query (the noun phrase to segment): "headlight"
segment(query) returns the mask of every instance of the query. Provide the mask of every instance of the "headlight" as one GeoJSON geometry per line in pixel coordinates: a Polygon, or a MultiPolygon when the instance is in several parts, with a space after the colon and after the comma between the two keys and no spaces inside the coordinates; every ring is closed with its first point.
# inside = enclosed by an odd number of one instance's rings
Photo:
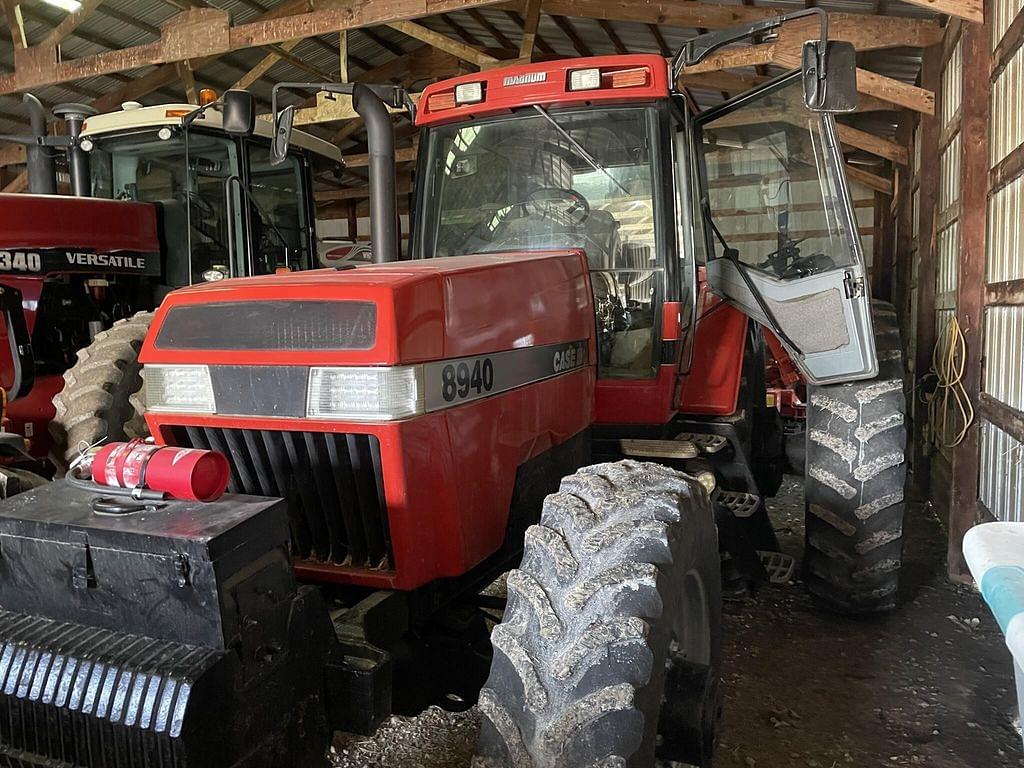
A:
{"type": "Polygon", "coordinates": [[[144,395],[147,409],[153,411],[162,411],[215,413],[216,407],[209,369],[202,365],[147,365],[143,367],[144,395]]]}
{"type": "Polygon", "coordinates": [[[347,420],[396,420],[424,413],[424,394],[422,382],[422,369],[418,366],[400,366],[396,367],[340,367],[336,368],[320,367],[311,368],[308,382],[306,416],[312,418],[347,420]]]}

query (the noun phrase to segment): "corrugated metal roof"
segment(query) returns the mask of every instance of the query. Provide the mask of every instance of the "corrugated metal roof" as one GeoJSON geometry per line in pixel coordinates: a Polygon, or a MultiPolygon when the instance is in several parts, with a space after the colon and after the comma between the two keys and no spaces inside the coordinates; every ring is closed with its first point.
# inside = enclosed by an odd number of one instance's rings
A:
{"type": "MultiPolygon", "coordinates": [[[[167,0],[106,0],[61,46],[65,58],[75,58],[155,41],[160,27],[180,11],[167,0]]],[[[477,43],[489,49],[504,49],[502,38],[516,47],[522,34],[521,16],[501,9],[487,8],[472,12],[460,11],[419,21],[436,30],[459,40],[458,26],[477,43]]],[[[617,52],[608,30],[631,52],[662,52],[649,24],[615,21],[602,26],[597,20],[574,17],[567,19],[585,50],[596,55],[617,52]]],[[[409,52],[422,44],[386,26],[367,31],[355,30],[349,34],[350,71],[357,75],[364,70],[354,61],[375,68],[395,58],[395,51],[409,52]]],[[[36,94],[49,106],[68,101],[88,101],[122,87],[127,79],[144,75],[152,68],[148,68],[37,89],[36,94]]],[[[198,86],[229,87],[267,55],[264,49],[235,51],[200,69],[195,75],[198,86]]],[[[862,63],[870,69],[907,82],[915,82],[920,68],[920,50],[894,49],[862,53],[862,63]]],[[[834,12],[873,13],[880,9],[893,16],[922,17],[934,16],[927,9],[894,0],[820,0],[816,5],[834,12]]],[[[326,73],[338,70],[337,34],[301,42],[292,53],[309,67],[326,73]]],[[[22,3],[26,34],[30,42],[40,41],[65,15],[39,0],[26,0],[22,3]]],[[[251,87],[258,100],[269,103],[273,82],[304,81],[314,78],[307,68],[282,59],[251,87]]],[[[575,56],[581,53],[554,18],[543,14],[538,31],[540,39],[558,56],[575,56]]],[[[271,0],[211,0],[208,5],[227,11],[235,23],[248,22],[279,3],[271,0]]],[[[0,96],[0,134],[25,131],[25,114],[19,96],[0,96]]],[[[674,52],[698,30],[659,26],[667,46],[674,52]]],[[[871,113],[857,116],[856,120],[875,132],[892,133],[891,115],[871,113]]],[[[147,104],[182,99],[183,86],[175,84],[140,99],[147,104]]],[[[756,5],[788,11],[805,8],[805,0],[756,0],[756,5]]],[[[6,36],[0,40],[0,73],[13,71],[13,48],[6,36]]],[[[694,97],[704,107],[720,101],[723,95],[713,90],[693,89],[694,97]]],[[[724,5],[750,5],[742,0],[717,0],[724,5]]],[[[299,102],[299,94],[290,94],[289,101],[299,102]]]]}

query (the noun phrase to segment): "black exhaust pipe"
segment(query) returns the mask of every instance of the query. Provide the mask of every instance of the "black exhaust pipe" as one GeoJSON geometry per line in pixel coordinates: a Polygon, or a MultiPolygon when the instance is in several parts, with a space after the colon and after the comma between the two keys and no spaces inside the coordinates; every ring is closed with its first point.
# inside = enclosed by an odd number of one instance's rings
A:
{"type": "Polygon", "coordinates": [[[22,99],[28,110],[32,135],[36,139],[35,143],[26,144],[26,157],[28,181],[28,191],[33,194],[57,194],[56,168],[52,148],[42,145],[48,134],[46,112],[39,99],[32,94],[26,93],[22,99]]]}
{"type": "Polygon", "coordinates": [[[65,120],[71,142],[68,151],[68,160],[72,194],[83,197],[91,195],[91,186],[89,156],[80,146],[79,142],[82,126],[86,118],[98,114],[95,109],[87,105],[75,103],[58,104],[53,111],[58,118],[65,120]]]}
{"type": "Polygon", "coordinates": [[[288,107],[279,112],[277,108],[278,91],[282,89],[305,89],[337,94],[351,94],[354,111],[364,120],[367,133],[370,196],[371,246],[372,259],[374,263],[394,262],[400,259],[399,221],[396,196],[395,149],[394,129],[388,108],[405,109],[414,117],[415,106],[406,90],[396,86],[372,85],[357,83],[314,83],[282,82],[275,85],[272,92],[272,112],[275,116],[275,135],[272,149],[273,163],[283,162],[287,149],[295,112],[294,107],[288,107]]]}
{"type": "Polygon", "coordinates": [[[372,259],[374,263],[385,263],[399,260],[400,250],[398,235],[398,216],[396,195],[395,148],[394,128],[387,108],[381,98],[369,88],[361,84],[355,84],[353,90],[353,107],[363,120],[366,128],[368,147],[368,164],[370,187],[370,218],[372,259]]]}

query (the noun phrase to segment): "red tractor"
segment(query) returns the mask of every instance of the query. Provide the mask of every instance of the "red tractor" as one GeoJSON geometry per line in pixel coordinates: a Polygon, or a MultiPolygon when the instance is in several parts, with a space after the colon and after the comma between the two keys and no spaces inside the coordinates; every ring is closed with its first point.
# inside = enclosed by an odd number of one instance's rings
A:
{"type": "MultiPolygon", "coordinates": [[[[5,138],[27,144],[29,194],[0,195],[0,283],[14,302],[24,305],[24,338],[15,344],[9,325],[5,325],[0,384],[8,394],[3,415],[6,430],[24,437],[33,456],[44,459],[52,453],[58,463],[77,455],[80,445],[144,433],[145,426],[128,400],[142,388],[136,356],[153,310],[172,288],[231,276],[273,273],[278,266],[304,270],[316,264],[312,174],[314,166],[341,163],[340,151],[326,142],[301,133],[285,164],[270,166],[270,126],[242,126],[241,133],[221,121],[218,102],[204,108],[183,103],[149,107],[129,102],[119,111],[99,115],[85,105],[63,105],[54,109],[69,127],[63,136],[48,136],[42,105],[28,95],[34,136],[5,138]],[[72,196],[58,196],[54,153],[66,150],[72,196]]],[[[231,97],[252,99],[240,92],[231,97]]]]}
{"type": "MultiPolygon", "coordinates": [[[[96,699],[52,701],[7,685],[0,703],[32,726],[0,733],[4,747],[84,765],[305,765],[329,727],[369,731],[391,712],[480,703],[479,766],[654,766],[655,755],[705,766],[711,759],[720,707],[720,605],[723,562],[745,582],[763,576],[757,552],[775,545],[762,498],[778,489],[783,450],[777,412],[766,403],[764,332],[770,328],[800,371],[808,390],[806,583],[826,608],[855,614],[892,608],[900,565],[904,435],[900,345],[891,309],[871,302],[833,114],[853,107],[853,47],[825,40],[824,14],[821,41],[806,44],[803,67],[705,113],[672,85],[679,68],[783,19],[695,39],[672,64],[648,54],[567,60],[489,70],[434,84],[424,91],[415,120],[421,130],[410,260],[398,261],[393,133],[387,109],[407,102],[399,88],[318,84],[310,87],[350,95],[369,132],[373,265],[221,282],[173,291],[157,310],[142,350],[148,425],[159,444],[216,450],[230,459],[232,494],[208,508],[171,504],[118,520],[93,515],[74,489],[33,491],[1,506],[0,644],[53,654],[53,634],[96,625],[104,646],[72,650],[96,699]],[[48,745],[46,718],[55,706],[83,738],[62,751],[48,745]],[[145,679],[126,716],[109,714],[105,691],[125,679],[145,679]],[[72,601],[44,598],[63,573],[41,540],[74,562],[72,601]],[[4,587],[12,561],[38,573],[38,603],[28,603],[23,580],[4,587]],[[190,687],[175,730],[156,714],[184,680],[190,687]],[[489,661],[484,611],[500,609],[489,661]],[[106,738],[135,746],[123,753],[91,746],[106,738]],[[300,588],[283,576],[284,538],[300,588]],[[120,653],[133,642],[153,653],[143,661],[120,653]],[[506,572],[507,604],[491,585],[506,572]]],[[[276,117],[275,158],[287,150],[293,110],[276,117]]]]}

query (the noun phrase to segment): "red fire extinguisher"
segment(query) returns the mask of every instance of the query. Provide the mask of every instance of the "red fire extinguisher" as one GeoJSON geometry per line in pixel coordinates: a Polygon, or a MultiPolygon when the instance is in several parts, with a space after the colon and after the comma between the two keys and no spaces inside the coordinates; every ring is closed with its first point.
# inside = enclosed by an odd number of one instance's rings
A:
{"type": "Polygon", "coordinates": [[[127,442],[110,443],[104,446],[91,458],[91,477],[95,483],[112,488],[131,489],[136,499],[157,494],[161,498],[171,497],[177,499],[207,502],[217,500],[226,490],[230,473],[228,461],[223,455],[215,451],[159,445],[137,439],[127,442]]]}

